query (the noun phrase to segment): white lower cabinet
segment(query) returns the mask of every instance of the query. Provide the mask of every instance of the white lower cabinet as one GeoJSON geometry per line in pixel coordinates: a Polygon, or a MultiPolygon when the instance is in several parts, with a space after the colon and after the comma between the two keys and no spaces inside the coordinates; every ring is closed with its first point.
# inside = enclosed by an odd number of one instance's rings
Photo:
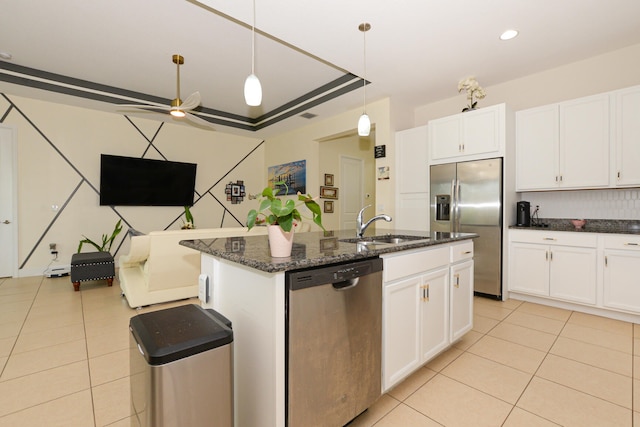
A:
{"type": "Polygon", "coordinates": [[[510,229],[509,234],[509,271],[508,288],[511,296],[539,303],[537,296],[546,299],[553,305],[555,300],[561,307],[580,310],[590,313],[639,323],[640,305],[640,236],[632,234],[539,231],[510,229]]]}
{"type": "Polygon", "coordinates": [[[383,309],[383,391],[388,390],[448,347],[472,327],[473,314],[473,241],[464,241],[468,258],[452,264],[452,248],[457,245],[443,245],[433,248],[405,253],[396,253],[382,256],[384,262],[383,309]]]}
{"type": "Polygon", "coordinates": [[[454,342],[461,338],[464,334],[472,329],[473,323],[473,292],[474,262],[471,260],[451,265],[450,306],[450,341],[454,342]]]}
{"type": "Polygon", "coordinates": [[[509,291],[514,291],[579,303],[596,305],[597,278],[597,234],[581,234],[569,232],[558,232],[510,230],[510,239],[509,291]]]}
{"type": "Polygon", "coordinates": [[[632,236],[605,236],[604,255],[603,303],[605,307],[638,313],[640,312],[640,237],[632,236]]]}

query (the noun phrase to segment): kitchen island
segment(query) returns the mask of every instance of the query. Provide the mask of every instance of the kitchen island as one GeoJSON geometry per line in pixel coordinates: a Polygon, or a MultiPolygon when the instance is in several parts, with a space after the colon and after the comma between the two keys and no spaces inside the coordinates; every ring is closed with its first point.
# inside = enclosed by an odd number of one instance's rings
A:
{"type": "MultiPolygon", "coordinates": [[[[346,241],[355,237],[353,231],[339,231],[299,233],[295,236],[292,256],[287,258],[270,258],[267,236],[254,236],[182,241],[181,245],[201,251],[201,270],[209,282],[210,296],[202,305],[217,310],[232,321],[234,334],[234,362],[235,426],[267,426],[282,427],[286,425],[287,411],[286,359],[287,345],[287,274],[298,271],[380,257],[391,261],[388,278],[383,271],[384,282],[397,283],[398,270],[406,270],[405,263],[417,270],[409,276],[420,281],[429,271],[444,271],[442,277],[453,286],[467,290],[467,296],[463,299],[470,308],[473,287],[472,274],[466,276],[469,282],[460,287],[460,277],[454,283],[448,267],[452,259],[459,260],[459,256],[454,254],[454,248],[464,249],[465,257],[471,257],[475,234],[463,233],[429,233],[385,229],[379,236],[387,233],[405,238],[401,244],[357,243],[346,241]]],[[[414,364],[400,371],[397,381],[418,367],[414,364]]],[[[464,327],[459,331],[470,329],[470,311],[466,309],[464,327]]],[[[448,305],[440,310],[449,315],[448,297],[440,303],[448,305]]],[[[382,337],[384,347],[386,322],[383,318],[382,337]]],[[[418,300],[419,292],[417,287],[412,292],[418,300]]],[[[448,323],[444,327],[448,338],[450,330],[448,323]]],[[[367,234],[374,237],[375,233],[372,227],[367,234]]],[[[414,310],[417,303],[412,303],[408,310],[414,310]]],[[[430,300],[423,292],[420,298],[430,300]]],[[[365,241],[374,239],[365,237],[365,241]]],[[[425,286],[420,282],[424,292],[425,286]]]]}

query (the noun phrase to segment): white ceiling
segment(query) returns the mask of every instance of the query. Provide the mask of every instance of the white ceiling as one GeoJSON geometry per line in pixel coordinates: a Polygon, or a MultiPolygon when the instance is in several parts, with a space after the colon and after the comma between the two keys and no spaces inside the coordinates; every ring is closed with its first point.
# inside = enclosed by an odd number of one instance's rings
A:
{"type": "MultiPolygon", "coordinates": [[[[383,0],[256,0],[256,72],[262,83],[264,94],[261,107],[246,107],[242,92],[244,80],[251,71],[252,0],[113,0],[105,1],[63,0],[35,2],[0,0],[0,52],[12,53],[13,59],[0,64],[0,92],[31,96],[122,112],[115,104],[83,100],[75,95],[49,96],[29,88],[15,79],[24,71],[7,70],[14,65],[56,74],[147,95],[120,99],[125,103],[153,100],[148,96],[169,100],[175,97],[175,67],[170,58],[176,52],[186,57],[181,72],[182,100],[197,89],[202,95],[202,107],[237,115],[223,119],[253,129],[250,120],[276,111],[301,97],[306,100],[310,92],[350,73],[363,77],[363,36],[357,25],[369,21],[373,27],[367,34],[367,100],[372,101],[386,97],[408,109],[457,95],[457,81],[472,74],[485,87],[640,42],[640,1],[636,0],[383,0]],[[521,31],[518,38],[507,42],[498,40],[501,32],[511,27],[521,31]]],[[[217,130],[264,137],[310,123],[298,115],[306,111],[318,115],[315,121],[359,107],[363,100],[362,82],[354,78],[349,80],[357,89],[318,105],[298,107],[288,119],[265,121],[261,130],[239,130],[216,122],[217,130]]]]}

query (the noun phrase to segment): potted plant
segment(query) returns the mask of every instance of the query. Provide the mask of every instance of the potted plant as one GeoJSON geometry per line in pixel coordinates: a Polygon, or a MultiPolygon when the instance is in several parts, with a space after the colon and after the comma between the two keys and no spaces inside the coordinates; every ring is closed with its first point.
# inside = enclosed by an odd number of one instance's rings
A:
{"type": "Polygon", "coordinates": [[[467,92],[467,99],[469,100],[469,104],[461,111],[464,112],[475,110],[477,105],[477,100],[482,99],[486,96],[484,89],[480,86],[474,75],[466,78],[459,81],[458,86],[458,91],[459,93],[464,90],[467,92]],[[474,95],[476,99],[474,102],[474,95]]]}
{"type": "Polygon", "coordinates": [[[189,206],[184,206],[184,210],[185,220],[183,220],[183,224],[181,228],[182,229],[195,229],[195,225],[193,215],[191,214],[189,206]]]}
{"type": "MultiPolygon", "coordinates": [[[[309,195],[302,195],[299,191],[297,195],[298,203],[293,199],[282,200],[277,194],[281,191],[277,187],[275,191],[270,187],[265,187],[260,196],[260,203],[259,208],[250,210],[247,216],[247,226],[249,230],[257,224],[266,224],[268,228],[270,247],[272,256],[277,257],[286,257],[290,256],[294,229],[294,221],[302,221],[302,216],[298,208],[304,204],[312,214],[312,221],[325,231],[321,219],[321,209],[317,202],[309,195]],[[278,241],[279,238],[284,240],[282,248],[278,241]]],[[[284,195],[288,194],[288,187],[284,181],[274,183],[276,187],[284,186],[284,195]]]]}
{"type": "Polygon", "coordinates": [[[109,236],[105,234],[102,235],[102,242],[103,243],[99,244],[95,242],[83,235],[84,239],[80,240],[78,248],[76,253],[80,253],[83,245],[86,243],[91,245],[96,248],[100,252],[110,252],[111,247],[116,237],[122,230],[121,219],[116,223],[113,231],[111,235],[109,236]]]}

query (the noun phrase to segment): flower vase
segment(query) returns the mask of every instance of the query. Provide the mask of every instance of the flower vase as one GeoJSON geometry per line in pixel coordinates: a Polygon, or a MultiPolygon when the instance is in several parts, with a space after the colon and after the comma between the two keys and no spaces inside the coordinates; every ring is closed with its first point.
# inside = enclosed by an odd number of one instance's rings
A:
{"type": "Polygon", "coordinates": [[[290,232],[286,232],[278,225],[268,225],[268,236],[271,255],[273,257],[287,257],[291,256],[293,240],[294,230],[293,226],[290,232]]]}

